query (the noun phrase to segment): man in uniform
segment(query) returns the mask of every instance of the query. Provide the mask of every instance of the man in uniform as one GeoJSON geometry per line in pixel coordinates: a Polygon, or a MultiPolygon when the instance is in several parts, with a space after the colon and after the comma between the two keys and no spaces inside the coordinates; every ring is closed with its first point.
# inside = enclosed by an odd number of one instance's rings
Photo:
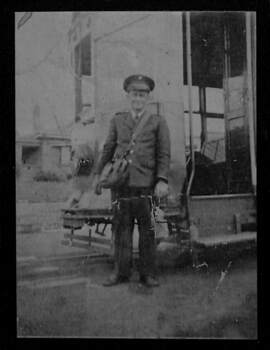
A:
{"type": "MultiPolygon", "coordinates": [[[[161,198],[168,195],[168,176],[170,160],[170,138],[167,123],[163,116],[151,113],[139,135],[129,156],[129,176],[127,182],[115,193],[118,204],[117,217],[118,223],[115,234],[115,272],[103,285],[109,286],[128,281],[131,275],[132,259],[132,237],[135,219],[137,220],[139,233],[139,265],[140,281],[150,287],[159,286],[155,271],[155,234],[152,219],[152,195],[161,198]]],[[[111,161],[114,155],[123,152],[127,147],[131,139],[133,131],[140,119],[146,113],[146,106],[149,100],[150,92],[154,89],[155,83],[151,78],[141,75],[133,75],[124,80],[123,88],[127,93],[130,109],[119,113],[115,114],[110,123],[109,133],[103,148],[102,154],[96,168],[96,177],[94,181],[95,194],[101,194],[100,175],[107,162],[111,161]]]]}

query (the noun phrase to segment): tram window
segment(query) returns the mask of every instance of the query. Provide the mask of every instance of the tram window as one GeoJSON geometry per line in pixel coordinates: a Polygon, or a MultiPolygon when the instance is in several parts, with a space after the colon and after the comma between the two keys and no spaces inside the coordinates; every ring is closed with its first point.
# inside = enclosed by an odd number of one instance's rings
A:
{"type": "Polygon", "coordinates": [[[230,77],[242,75],[245,68],[246,47],[245,28],[245,17],[244,13],[235,13],[228,15],[228,20],[229,42],[230,66],[230,77]]]}
{"type": "Polygon", "coordinates": [[[223,89],[213,88],[207,87],[206,90],[206,111],[209,113],[219,113],[224,114],[224,94],[223,89]]]}
{"type": "Polygon", "coordinates": [[[211,141],[213,140],[217,140],[225,137],[225,126],[224,119],[211,118],[207,118],[207,140],[211,141]]]}
{"type": "Polygon", "coordinates": [[[219,139],[217,139],[210,141],[208,141],[205,145],[204,149],[203,149],[202,153],[211,160],[213,164],[222,163],[226,162],[225,161],[225,139],[223,138],[219,139]]]}

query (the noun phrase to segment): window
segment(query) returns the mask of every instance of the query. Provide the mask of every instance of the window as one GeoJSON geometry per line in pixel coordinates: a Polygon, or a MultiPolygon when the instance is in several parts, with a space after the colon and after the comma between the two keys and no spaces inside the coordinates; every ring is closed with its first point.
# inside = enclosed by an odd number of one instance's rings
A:
{"type": "Polygon", "coordinates": [[[70,161],[71,157],[71,148],[68,146],[66,146],[61,148],[61,165],[68,165],[70,161]]]}
{"type": "Polygon", "coordinates": [[[76,45],[75,50],[75,71],[78,76],[91,76],[92,73],[91,68],[91,36],[89,33],[87,36],[82,39],[80,43],[76,45]]]}
{"type": "Polygon", "coordinates": [[[92,72],[91,71],[91,38],[90,34],[83,39],[82,40],[80,44],[81,48],[81,75],[90,76],[91,76],[92,72]]]}
{"type": "Polygon", "coordinates": [[[40,161],[40,152],[38,147],[30,146],[23,146],[22,149],[22,162],[23,164],[32,165],[39,165],[40,161]]]}
{"type": "MultiPolygon", "coordinates": [[[[74,52],[74,69],[76,74],[75,85],[75,102],[76,116],[81,110],[83,103],[90,103],[88,93],[86,93],[86,101],[84,101],[84,91],[82,91],[83,86],[82,85],[83,77],[91,77],[92,71],[92,66],[91,68],[92,63],[91,54],[92,53],[91,46],[91,35],[89,34],[83,38],[80,43],[76,45],[74,52]]],[[[91,87],[86,90],[91,91],[91,87]]]]}
{"type": "Polygon", "coordinates": [[[225,137],[225,123],[224,118],[209,118],[208,116],[207,121],[207,140],[210,141],[222,139],[226,138],[225,137]]]}

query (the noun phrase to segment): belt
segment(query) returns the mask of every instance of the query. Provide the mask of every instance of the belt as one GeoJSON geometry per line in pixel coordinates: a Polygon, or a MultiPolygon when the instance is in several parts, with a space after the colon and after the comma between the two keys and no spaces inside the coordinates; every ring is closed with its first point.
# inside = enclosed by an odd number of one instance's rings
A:
{"type": "Polygon", "coordinates": [[[135,196],[123,197],[119,197],[112,203],[119,201],[128,201],[141,199],[145,198],[152,199],[152,195],[141,195],[139,196],[135,196]]]}
{"type": "Polygon", "coordinates": [[[149,199],[150,201],[151,206],[151,210],[154,211],[157,206],[158,208],[160,204],[158,200],[158,203],[155,203],[155,202],[152,195],[140,195],[140,196],[122,197],[117,198],[116,200],[112,201],[112,205],[119,210],[120,208],[120,203],[122,202],[126,202],[134,200],[145,199],[149,199]]]}

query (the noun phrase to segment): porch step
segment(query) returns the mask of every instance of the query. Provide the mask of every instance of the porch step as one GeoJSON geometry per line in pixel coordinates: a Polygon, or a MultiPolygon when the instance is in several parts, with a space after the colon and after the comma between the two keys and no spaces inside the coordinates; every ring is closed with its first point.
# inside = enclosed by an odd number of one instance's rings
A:
{"type": "Polygon", "coordinates": [[[195,240],[194,241],[195,244],[201,246],[208,247],[220,245],[225,245],[235,243],[245,242],[250,241],[255,241],[256,243],[257,237],[257,232],[242,232],[244,233],[234,234],[229,234],[212,237],[200,237],[195,240]]]}

